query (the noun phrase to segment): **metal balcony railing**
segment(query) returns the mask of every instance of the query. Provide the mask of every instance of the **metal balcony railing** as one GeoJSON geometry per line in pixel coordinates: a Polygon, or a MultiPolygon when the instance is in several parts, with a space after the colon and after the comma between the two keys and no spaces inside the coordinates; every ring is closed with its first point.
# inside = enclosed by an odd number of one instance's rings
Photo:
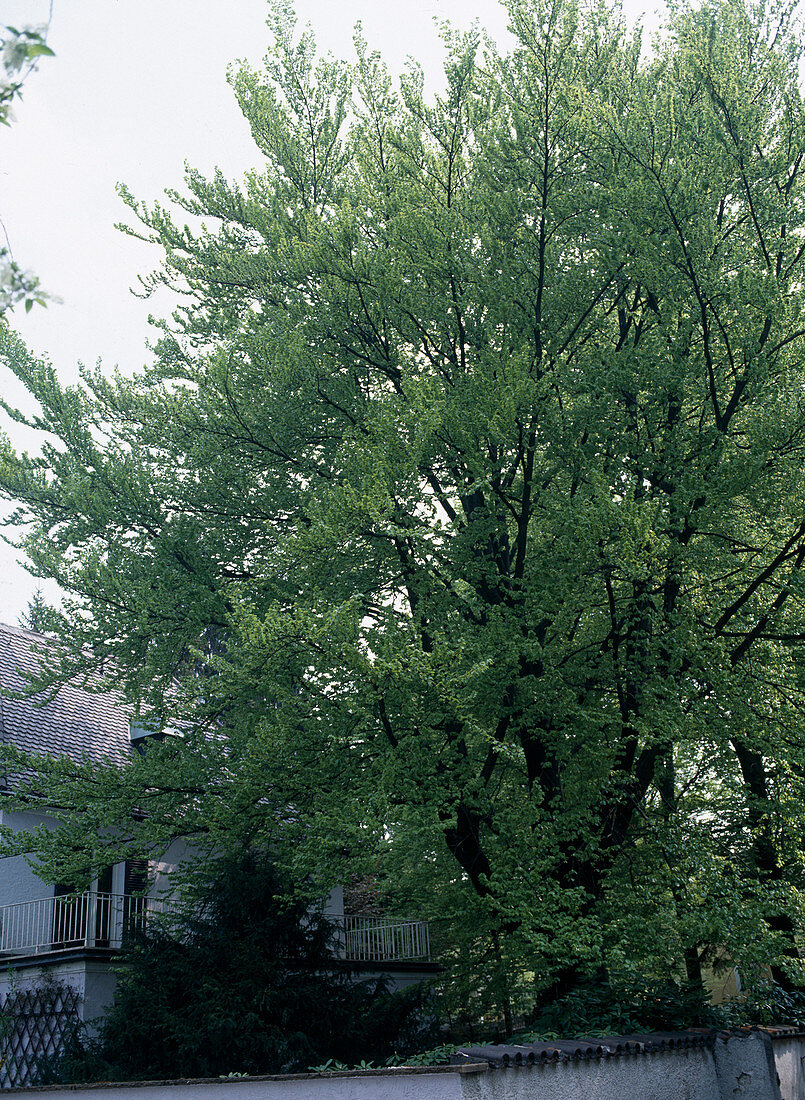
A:
{"type": "Polygon", "coordinates": [[[411,921],[402,921],[391,918],[381,918],[345,915],[343,919],[343,957],[351,961],[369,962],[430,961],[429,926],[427,920],[411,921]]]}
{"type": "Polygon", "coordinates": [[[153,915],[166,911],[165,902],[153,898],[91,891],[74,897],[52,897],[0,907],[0,954],[21,955],[70,950],[81,947],[118,949],[129,932],[142,928],[153,915]]]}
{"type": "MultiPolygon", "coordinates": [[[[144,928],[156,915],[166,913],[175,908],[168,902],[154,898],[91,891],[74,897],[50,897],[0,907],[0,956],[20,956],[89,948],[119,949],[128,933],[144,928]]],[[[348,961],[382,963],[430,960],[429,926],[426,920],[414,921],[348,915],[337,921],[335,953],[348,961]]]]}

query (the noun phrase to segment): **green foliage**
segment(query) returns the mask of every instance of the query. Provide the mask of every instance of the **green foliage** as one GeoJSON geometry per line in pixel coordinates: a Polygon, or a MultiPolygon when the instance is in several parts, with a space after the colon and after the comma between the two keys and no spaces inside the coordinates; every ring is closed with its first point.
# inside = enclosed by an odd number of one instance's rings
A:
{"type": "Polygon", "coordinates": [[[0,29],[0,66],[4,74],[0,81],[0,124],[9,125],[12,106],[15,100],[21,96],[24,81],[36,66],[38,59],[43,56],[54,56],[53,51],[45,44],[46,28],[27,26],[19,28],[8,25],[0,29]]]}
{"type": "MultiPolygon", "coordinates": [[[[449,1064],[451,1056],[455,1053],[457,1043],[447,1043],[429,1049],[416,1051],[405,1055],[393,1054],[384,1061],[383,1066],[419,1066],[423,1067],[449,1064]]],[[[319,1065],[310,1067],[313,1072],[338,1072],[353,1069],[370,1069],[381,1068],[374,1062],[364,1061],[350,1065],[333,1059],[319,1065]]]]}
{"type": "MultiPolygon", "coordinates": [[[[0,26],[0,125],[10,125],[13,104],[22,94],[24,82],[36,66],[40,58],[55,56],[46,43],[46,28],[0,26]]],[[[0,247],[0,315],[20,301],[24,302],[26,312],[30,312],[35,304],[46,305],[47,296],[40,287],[37,277],[21,268],[12,256],[6,233],[6,247],[0,247]]]]}
{"type": "Polygon", "coordinates": [[[333,958],[333,925],[299,899],[292,898],[266,858],[247,856],[238,865],[221,865],[184,919],[167,929],[154,929],[132,940],[121,959],[115,1002],[96,1039],[75,1042],[47,1070],[48,1081],[113,1080],[229,1076],[302,1070],[323,1059],[387,1058],[391,1052],[415,1048],[431,1036],[426,991],[416,988],[390,994],[382,981],[359,982],[333,958]]]}
{"type": "Polygon", "coordinates": [[[723,1006],[723,1017],[728,1025],[739,1026],[755,1024],[761,1026],[793,1025],[801,1027],[805,1018],[805,996],[801,990],[790,991],[767,979],[754,985],[747,996],[723,1006]]]}
{"type": "Polygon", "coordinates": [[[41,589],[37,588],[26,609],[18,618],[18,625],[37,633],[47,634],[48,620],[51,610],[42,593],[41,589]]]}
{"type": "Polygon", "coordinates": [[[298,880],[328,887],[353,872],[377,874],[390,898],[435,917],[457,989],[509,1022],[519,1006],[604,973],[639,970],[651,981],[694,980],[718,947],[745,970],[793,987],[803,976],[798,944],[805,893],[805,756],[801,651],[805,628],[804,130],[798,26],[790,7],[720,0],[672,8],[664,36],[649,55],[615,9],[563,0],[509,0],[515,45],[509,56],[448,31],[443,90],[428,100],[415,64],[395,83],[358,34],[353,64],[317,59],[311,33],[298,34],[288,3],[274,5],[265,68],[232,70],[232,85],[266,163],[239,184],[192,171],[165,203],[143,204],[122,189],[139,234],[161,246],[165,262],[144,286],[169,285],[186,296],[161,328],[152,363],[133,379],[90,369],[70,388],[8,335],[0,334],[0,355],[40,402],[41,456],[0,454],[0,480],[35,574],[56,579],[70,595],[50,624],[67,646],[45,681],[97,673],[176,734],[122,771],[6,756],[7,765],[30,776],[10,800],[46,794],[60,809],[57,829],[10,843],[7,851],[34,849],[54,880],[77,881],[111,856],[158,851],[178,834],[213,852],[269,843],[298,880]]]}
{"type": "Polygon", "coordinates": [[[541,1006],[535,1011],[528,1029],[517,1033],[516,1042],[536,1042],[544,1040],[685,1030],[689,1028],[708,1027],[727,1029],[753,1025],[770,1026],[785,1024],[800,1024],[805,1016],[805,995],[801,992],[790,993],[769,980],[758,982],[749,993],[718,1005],[712,1004],[698,984],[679,981],[671,982],[646,979],[642,974],[611,975],[606,981],[581,983],[572,991],[541,1006]]]}
{"type": "Polygon", "coordinates": [[[536,1012],[530,1030],[521,1037],[524,1041],[553,1038],[612,1035],[681,1030],[691,1027],[725,1026],[727,1016],[709,1002],[699,986],[678,982],[650,981],[638,975],[615,975],[607,981],[584,983],[565,995],[543,1006],[536,1012]]]}

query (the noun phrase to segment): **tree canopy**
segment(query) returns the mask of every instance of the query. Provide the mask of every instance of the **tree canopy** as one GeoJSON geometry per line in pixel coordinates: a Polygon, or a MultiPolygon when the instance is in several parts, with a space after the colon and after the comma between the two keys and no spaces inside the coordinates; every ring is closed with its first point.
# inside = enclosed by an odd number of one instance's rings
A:
{"type": "Polygon", "coordinates": [[[70,596],[49,622],[68,649],[53,677],[101,672],[153,721],[177,731],[121,772],[38,762],[28,789],[61,806],[62,826],[36,843],[52,874],[68,881],[115,850],[140,853],[180,834],[215,849],[269,843],[310,883],[373,871],[393,897],[443,918],[447,942],[473,967],[485,961],[507,989],[524,973],[539,993],[615,967],[696,978],[716,952],[726,952],[750,976],[770,966],[779,983],[798,983],[803,879],[803,566],[805,562],[804,125],[797,26],[790,6],[725,0],[674,6],[653,49],[610,8],[561,0],[508,0],[516,46],[507,54],[447,29],[444,89],[428,98],[416,64],[396,84],[357,32],[355,62],[317,59],[312,31],[298,33],[289,3],[280,0],[268,20],[273,39],[262,70],[235,66],[230,80],[265,164],[240,183],[191,171],[166,203],[142,204],[122,188],[138,233],[162,246],[165,263],[145,285],[169,284],[185,296],[155,342],[153,361],[133,378],[90,369],[70,388],[5,332],[0,355],[40,402],[41,455],[3,448],[0,477],[36,575],[55,578],[70,596]]]}

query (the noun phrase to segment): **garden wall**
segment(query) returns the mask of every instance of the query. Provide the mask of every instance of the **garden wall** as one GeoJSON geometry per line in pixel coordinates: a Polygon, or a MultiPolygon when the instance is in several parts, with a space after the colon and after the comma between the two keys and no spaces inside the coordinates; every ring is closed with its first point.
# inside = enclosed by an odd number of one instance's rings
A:
{"type": "Polygon", "coordinates": [[[635,1036],[600,1040],[462,1049],[455,1055],[456,1065],[423,1069],[411,1068],[229,1079],[13,1089],[7,1095],[24,1097],[43,1096],[50,1100],[594,1100],[788,1100],[804,1100],[805,1032],[792,1029],[755,1029],[726,1033],[703,1030],[670,1035],[635,1036]]]}

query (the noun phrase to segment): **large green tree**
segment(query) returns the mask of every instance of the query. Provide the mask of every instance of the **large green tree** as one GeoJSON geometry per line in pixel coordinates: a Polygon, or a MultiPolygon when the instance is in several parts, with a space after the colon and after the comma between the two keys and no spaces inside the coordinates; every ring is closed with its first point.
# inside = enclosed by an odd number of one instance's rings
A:
{"type": "Polygon", "coordinates": [[[356,62],[317,61],[311,32],[297,35],[289,6],[276,5],[264,69],[235,68],[231,81],[265,164],[240,184],[191,172],[167,205],[144,206],[122,191],[146,236],[164,248],[164,267],[152,277],[185,295],[156,344],[153,363],[132,379],[91,370],[71,389],[6,334],[1,356],[41,403],[42,454],[28,458],[5,446],[0,474],[36,574],[57,579],[70,596],[51,624],[69,648],[54,676],[102,674],[159,723],[181,730],[118,773],[42,764],[30,787],[65,808],[63,827],[36,842],[54,875],[74,874],[118,847],[138,851],[180,834],[217,847],[271,841],[304,875],[334,882],[349,866],[387,876],[389,890],[448,915],[467,958],[481,944],[505,985],[523,970],[560,989],[608,965],[698,976],[707,951],[726,949],[749,972],[772,964],[778,981],[797,981],[803,878],[803,620],[805,393],[803,114],[798,33],[789,7],[720,0],[675,9],[653,51],[605,5],[581,8],[566,0],[510,0],[513,52],[479,51],[478,34],[447,34],[444,90],[428,99],[415,65],[396,87],[358,35],[356,62]]]}

